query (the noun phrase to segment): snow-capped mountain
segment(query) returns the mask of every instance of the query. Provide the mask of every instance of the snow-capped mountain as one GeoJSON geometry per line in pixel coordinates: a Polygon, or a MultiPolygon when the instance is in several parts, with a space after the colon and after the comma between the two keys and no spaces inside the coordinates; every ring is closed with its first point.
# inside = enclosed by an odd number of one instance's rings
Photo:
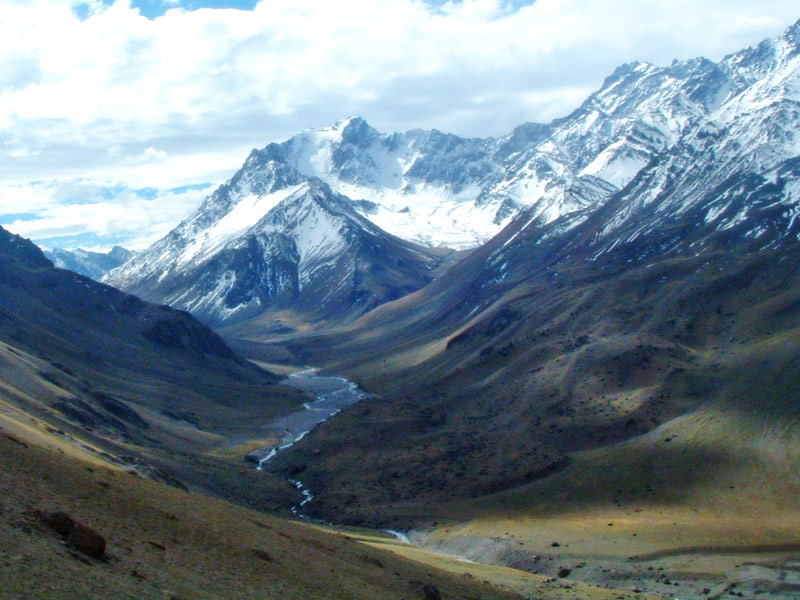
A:
{"type": "Polygon", "coordinates": [[[384,302],[412,292],[430,281],[430,272],[439,262],[440,254],[392,237],[353,211],[349,200],[335,193],[319,180],[304,181],[298,173],[254,153],[233,179],[210,196],[197,212],[154,246],[119,269],[112,271],[107,278],[112,284],[142,296],[189,311],[206,322],[216,325],[233,323],[259,314],[268,309],[292,309],[312,319],[357,316],[384,302]]]}
{"type": "Polygon", "coordinates": [[[617,190],[621,179],[632,177],[611,164],[607,179],[579,172],[580,159],[570,155],[568,132],[561,134],[567,141],[560,145],[553,142],[559,130],[552,125],[525,124],[503,139],[467,139],[437,131],[413,130],[405,133],[381,134],[357,116],[321,130],[308,130],[281,144],[273,143],[256,153],[290,167],[306,177],[322,179],[336,191],[350,198],[361,214],[394,235],[426,245],[462,249],[475,247],[487,241],[499,231],[523,208],[533,206],[545,220],[553,220],[566,213],[597,204],[617,190]]]}
{"type": "Polygon", "coordinates": [[[508,226],[503,243],[485,263],[486,280],[503,280],[516,262],[528,263],[530,251],[515,249],[514,239],[524,240],[521,249],[555,238],[576,249],[592,248],[592,257],[633,244],[640,257],[705,243],[713,233],[734,229],[744,238],[767,240],[766,230],[780,237],[794,227],[797,201],[793,159],[800,153],[799,22],[778,38],[730,55],[718,63],[700,58],[660,67],[643,63],[623,64],[572,114],[547,124],[523,124],[501,139],[467,139],[433,130],[382,134],[356,116],[321,130],[309,130],[251,153],[239,172],[215,192],[192,217],[146,252],[110,274],[107,280],[147,298],[186,308],[214,323],[245,319],[271,306],[313,306],[318,317],[349,304],[361,311],[425,283],[436,258],[383,233],[431,247],[467,248],[481,244],[508,226]],[[397,280],[377,285],[381,292],[361,297],[358,284],[332,287],[324,273],[362,282],[357,260],[345,268],[344,255],[398,264],[397,280]],[[355,231],[386,242],[382,259],[368,253],[355,231]],[[747,200],[757,188],[760,205],[747,200]],[[403,259],[387,258],[398,251],[403,259]]]}
{"type": "MultiPolygon", "coordinates": [[[[557,236],[587,220],[592,222],[592,236],[572,243],[592,246],[595,258],[609,251],[627,248],[642,259],[673,250],[695,253],[723,238],[729,246],[735,239],[760,249],[799,237],[800,197],[797,178],[800,149],[800,21],[781,36],[729,56],[718,64],[703,59],[676,63],[663,69],[649,65],[623,66],[579,111],[595,122],[621,110],[635,116],[624,125],[630,132],[611,145],[631,156],[634,152],[632,138],[649,143],[650,160],[639,168],[629,185],[593,210],[572,213],[546,227],[531,210],[519,217],[517,237],[541,240],[557,236]],[[610,90],[627,90],[626,95],[633,99],[631,110],[625,108],[629,101],[609,103],[610,90]],[[641,129],[646,121],[650,130],[646,137],[641,129]]],[[[603,158],[582,169],[607,176],[599,166],[611,164],[603,158]]],[[[500,251],[495,261],[507,263],[500,251]]]]}
{"type": "Polygon", "coordinates": [[[400,237],[431,246],[444,245],[454,248],[476,247],[497,233],[524,209],[543,224],[602,205],[611,195],[626,186],[654,158],[676,146],[688,132],[727,106],[730,114],[738,114],[730,101],[750,87],[758,74],[746,70],[761,64],[753,57],[739,59],[736,54],[719,65],[703,58],[675,63],[664,68],[640,62],[621,66],[573,114],[546,125],[528,122],[501,139],[467,139],[435,130],[382,134],[356,116],[324,129],[304,131],[283,143],[273,143],[254,154],[290,168],[305,177],[320,178],[338,192],[352,199],[357,210],[382,228],[400,237]]]}
{"type": "Polygon", "coordinates": [[[116,246],[106,253],[88,251],[81,248],[70,250],[58,248],[44,252],[45,256],[53,262],[56,267],[73,271],[99,281],[107,272],[123,264],[132,257],[134,253],[120,246],[116,246]]]}
{"type": "Polygon", "coordinates": [[[356,210],[382,228],[397,236],[430,246],[444,245],[454,248],[474,246],[490,238],[511,213],[505,214],[493,203],[477,204],[476,200],[481,191],[480,182],[500,168],[493,160],[494,140],[466,139],[436,131],[413,130],[403,134],[381,134],[360,117],[352,117],[321,130],[308,130],[280,144],[273,143],[254,153],[263,160],[272,160],[292,168],[305,177],[322,179],[334,190],[354,201],[356,210]]]}

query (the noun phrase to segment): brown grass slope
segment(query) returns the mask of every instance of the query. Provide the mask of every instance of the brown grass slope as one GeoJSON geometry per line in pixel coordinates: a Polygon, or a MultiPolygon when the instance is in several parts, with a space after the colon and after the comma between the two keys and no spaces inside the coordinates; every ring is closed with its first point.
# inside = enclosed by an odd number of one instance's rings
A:
{"type": "Polygon", "coordinates": [[[440,598],[495,599],[519,597],[463,577],[459,577],[410,562],[343,536],[327,534],[236,506],[66,457],[38,448],[0,430],[0,520],[0,586],[4,598],[88,598],[283,599],[287,598],[352,599],[425,599],[435,592],[440,598]],[[73,549],[43,523],[38,514],[59,510],[106,537],[106,560],[97,560],[73,549]]]}

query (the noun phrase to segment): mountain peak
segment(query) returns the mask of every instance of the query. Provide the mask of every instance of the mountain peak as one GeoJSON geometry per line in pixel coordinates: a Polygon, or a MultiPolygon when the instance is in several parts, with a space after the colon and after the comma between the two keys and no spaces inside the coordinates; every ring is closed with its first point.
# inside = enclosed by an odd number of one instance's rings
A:
{"type": "Polygon", "coordinates": [[[380,138],[380,133],[369,125],[365,120],[359,117],[355,117],[350,119],[341,131],[342,141],[355,144],[363,147],[367,147],[380,138]]]}
{"type": "Polygon", "coordinates": [[[341,131],[351,126],[360,127],[365,126],[370,127],[366,120],[362,117],[357,115],[353,115],[344,119],[342,119],[334,123],[330,128],[334,131],[341,131]]]}
{"type": "Polygon", "coordinates": [[[115,245],[108,253],[108,255],[119,259],[123,261],[128,260],[133,254],[133,252],[125,248],[118,245],[115,245]]]}
{"type": "Polygon", "coordinates": [[[796,49],[800,48],[800,20],[799,20],[785,30],[781,36],[781,40],[787,43],[796,49]]]}
{"type": "Polygon", "coordinates": [[[337,139],[354,138],[358,133],[362,134],[368,132],[380,135],[378,131],[371,127],[367,121],[361,116],[354,115],[337,121],[331,125],[318,129],[311,128],[306,130],[302,133],[294,137],[310,137],[314,138],[321,135],[324,138],[337,139]]]}
{"type": "Polygon", "coordinates": [[[43,252],[31,241],[9,232],[0,226],[0,254],[4,260],[14,260],[25,263],[34,267],[52,267],[51,261],[47,259],[43,252]]]}
{"type": "Polygon", "coordinates": [[[652,70],[657,69],[656,65],[648,62],[636,61],[625,63],[617,67],[614,71],[606,80],[617,80],[633,73],[637,73],[640,74],[652,70]]]}
{"type": "MultiPolygon", "coordinates": [[[[606,77],[601,87],[586,100],[583,104],[591,104],[594,99],[601,98],[612,93],[616,94],[620,91],[620,86],[625,87],[641,78],[645,74],[659,68],[650,63],[636,61],[619,65],[612,74],[606,77]]],[[[570,117],[559,119],[557,121],[564,121],[570,117]]]]}

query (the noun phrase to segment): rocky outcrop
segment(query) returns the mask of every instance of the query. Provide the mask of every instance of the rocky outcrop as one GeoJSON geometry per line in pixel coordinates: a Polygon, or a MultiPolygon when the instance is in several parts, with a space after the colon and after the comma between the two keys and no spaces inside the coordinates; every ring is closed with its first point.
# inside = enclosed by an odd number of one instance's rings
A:
{"type": "Polygon", "coordinates": [[[40,515],[42,522],[59,535],[71,546],[80,552],[95,559],[104,560],[106,556],[106,540],[102,535],[90,527],[77,521],[65,512],[56,511],[40,515]]]}

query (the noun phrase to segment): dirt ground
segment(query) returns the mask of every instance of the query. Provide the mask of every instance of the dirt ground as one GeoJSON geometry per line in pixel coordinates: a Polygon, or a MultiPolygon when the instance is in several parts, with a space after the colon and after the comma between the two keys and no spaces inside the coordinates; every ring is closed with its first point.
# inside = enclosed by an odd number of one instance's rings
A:
{"type": "Polygon", "coordinates": [[[790,600],[800,597],[800,545],[792,515],[765,518],[757,523],[741,522],[738,527],[726,517],[716,519],[710,515],[687,515],[678,511],[655,518],[650,513],[627,519],[612,515],[601,518],[517,519],[504,522],[475,522],[409,533],[410,541],[423,547],[460,556],[471,560],[507,566],[565,581],[578,582],[604,588],[651,594],[659,598],[686,600],[719,600],[734,598],[790,600]],[[770,544],[758,543],[766,539],[773,540],[770,544]]]}

